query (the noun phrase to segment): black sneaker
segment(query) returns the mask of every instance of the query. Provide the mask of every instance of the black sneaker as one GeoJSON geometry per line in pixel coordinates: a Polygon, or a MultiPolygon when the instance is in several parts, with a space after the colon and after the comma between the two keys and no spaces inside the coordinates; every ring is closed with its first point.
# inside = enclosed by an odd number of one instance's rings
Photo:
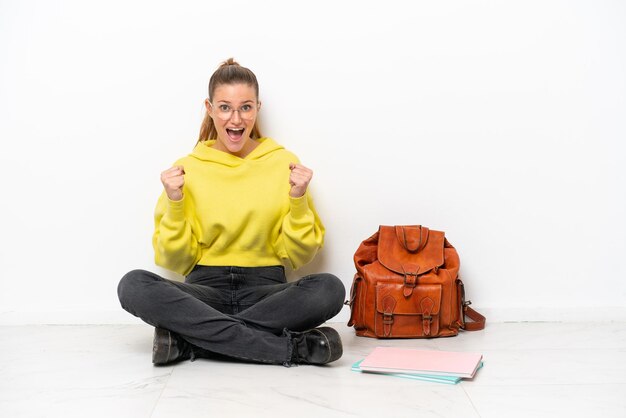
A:
{"type": "Polygon", "coordinates": [[[168,330],[161,328],[155,328],[153,343],[152,363],[155,365],[164,365],[170,363],[191,359],[193,355],[191,345],[186,341],[176,334],[168,330]]]}
{"type": "Polygon", "coordinates": [[[321,327],[300,333],[293,333],[293,344],[294,348],[292,361],[297,364],[314,364],[319,365],[328,363],[339,359],[343,353],[342,343],[339,334],[335,329],[328,327],[321,327]]]}

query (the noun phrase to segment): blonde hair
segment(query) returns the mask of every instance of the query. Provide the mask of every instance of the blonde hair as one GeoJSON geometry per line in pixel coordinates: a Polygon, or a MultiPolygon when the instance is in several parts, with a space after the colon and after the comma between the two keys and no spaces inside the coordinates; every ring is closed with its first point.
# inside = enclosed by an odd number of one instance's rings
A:
{"type": "MultiPolygon", "coordinates": [[[[238,64],[233,58],[229,58],[220,65],[210,78],[208,89],[208,98],[211,103],[216,87],[226,84],[246,84],[254,88],[258,101],[259,93],[259,86],[255,74],[249,69],[238,64]]],[[[211,139],[217,139],[217,132],[214,123],[207,110],[202,123],[199,134],[198,143],[211,139]]],[[[251,139],[257,139],[262,137],[256,120],[251,133],[251,139]]]]}

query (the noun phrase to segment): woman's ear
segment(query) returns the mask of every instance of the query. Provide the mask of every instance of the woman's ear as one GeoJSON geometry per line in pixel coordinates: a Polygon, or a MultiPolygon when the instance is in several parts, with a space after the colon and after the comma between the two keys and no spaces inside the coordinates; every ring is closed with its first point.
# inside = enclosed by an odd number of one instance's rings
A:
{"type": "Polygon", "coordinates": [[[205,107],[208,113],[211,114],[212,110],[212,106],[208,98],[204,101],[205,107]]]}

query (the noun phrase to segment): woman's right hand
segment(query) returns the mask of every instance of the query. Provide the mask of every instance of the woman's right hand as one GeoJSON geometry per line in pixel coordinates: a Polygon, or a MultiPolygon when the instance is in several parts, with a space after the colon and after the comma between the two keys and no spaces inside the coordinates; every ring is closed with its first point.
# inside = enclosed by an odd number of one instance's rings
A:
{"type": "Polygon", "coordinates": [[[184,174],[185,174],[183,166],[174,166],[167,170],[166,170],[161,173],[161,181],[164,187],[166,193],[169,199],[173,201],[180,201],[183,197],[184,174]]]}

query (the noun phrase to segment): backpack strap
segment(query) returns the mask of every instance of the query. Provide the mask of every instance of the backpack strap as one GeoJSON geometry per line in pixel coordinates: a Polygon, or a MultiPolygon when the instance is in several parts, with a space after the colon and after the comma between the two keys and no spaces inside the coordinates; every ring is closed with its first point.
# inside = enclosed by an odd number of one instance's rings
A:
{"type": "Polygon", "coordinates": [[[457,279],[457,289],[458,303],[461,309],[461,329],[468,331],[475,331],[484,329],[486,321],[486,318],[468,305],[471,305],[471,301],[466,301],[465,296],[464,283],[459,279],[457,279]],[[466,322],[466,316],[472,320],[471,322],[466,322]]]}
{"type": "Polygon", "coordinates": [[[352,327],[355,323],[357,318],[356,319],[358,309],[355,305],[356,298],[358,290],[359,285],[362,280],[357,272],[354,277],[350,293],[350,299],[345,301],[344,304],[350,307],[351,311],[351,315],[349,321],[347,325],[352,327]]]}
{"type": "Polygon", "coordinates": [[[472,322],[468,322],[464,320],[464,325],[463,329],[467,331],[475,331],[484,329],[486,320],[484,316],[468,306],[472,301],[467,301],[463,308],[464,314],[472,320],[472,322]]]}

